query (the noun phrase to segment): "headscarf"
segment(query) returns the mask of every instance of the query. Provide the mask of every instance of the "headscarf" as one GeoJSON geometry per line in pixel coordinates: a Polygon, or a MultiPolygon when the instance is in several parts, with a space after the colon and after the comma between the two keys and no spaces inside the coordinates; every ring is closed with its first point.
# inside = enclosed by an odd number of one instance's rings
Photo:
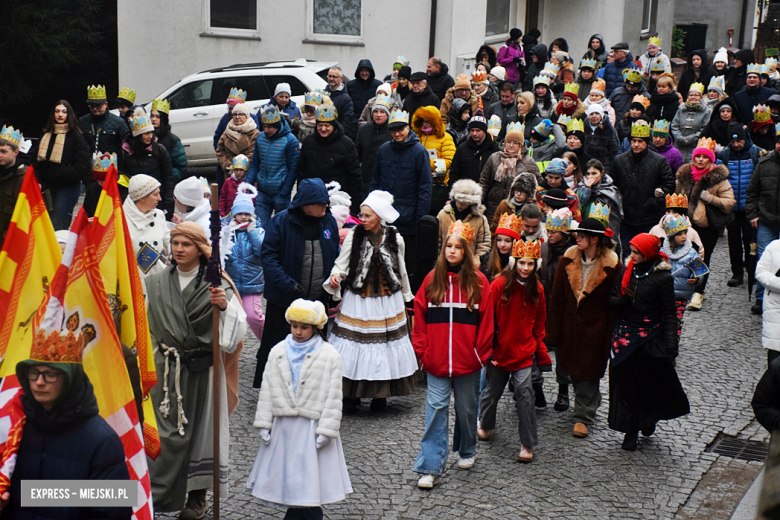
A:
{"type": "MultiPolygon", "coordinates": [[[[648,233],[640,233],[633,238],[629,243],[637,248],[647,261],[662,259],[668,262],[668,257],[665,253],[661,251],[661,239],[648,233]]],[[[634,264],[633,259],[629,259],[627,263],[621,284],[620,295],[624,294],[630,283],[634,268],[634,264]]]]}
{"type": "Polygon", "coordinates": [[[211,256],[212,249],[203,229],[201,226],[193,222],[183,222],[173,227],[170,233],[171,241],[176,236],[180,235],[192,241],[207,259],[211,256]]]}

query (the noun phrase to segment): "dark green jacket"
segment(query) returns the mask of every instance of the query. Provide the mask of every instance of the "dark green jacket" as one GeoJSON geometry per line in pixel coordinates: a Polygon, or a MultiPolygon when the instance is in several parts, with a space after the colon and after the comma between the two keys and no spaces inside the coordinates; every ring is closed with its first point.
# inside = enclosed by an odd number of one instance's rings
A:
{"type": "Polygon", "coordinates": [[[129,128],[123,119],[107,111],[104,115],[95,118],[90,114],[86,114],[79,119],[79,123],[85,139],[90,146],[92,153],[98,152],[111,153],[119,153],[122,141],[129,132],[129,128]]]}

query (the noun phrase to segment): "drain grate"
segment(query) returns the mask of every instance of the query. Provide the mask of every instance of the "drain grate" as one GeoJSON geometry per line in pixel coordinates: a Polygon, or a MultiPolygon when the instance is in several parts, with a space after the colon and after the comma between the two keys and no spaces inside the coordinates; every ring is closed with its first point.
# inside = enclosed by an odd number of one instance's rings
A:
{"type": "Polygon", "coordinates": [[[711,443],[707,446],[706,451],[733,458],[748,461],[754,461],[763,462],[767,457],[769,449],[769,444],[759,441],[753,441],[739,438],[719,433],[711,443]]]}

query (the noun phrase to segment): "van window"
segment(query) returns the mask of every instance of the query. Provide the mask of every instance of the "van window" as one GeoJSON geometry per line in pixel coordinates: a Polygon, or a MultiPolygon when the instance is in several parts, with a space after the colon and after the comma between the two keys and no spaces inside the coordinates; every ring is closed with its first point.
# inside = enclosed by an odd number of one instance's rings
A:
{"type": "Polygon", "coordinates": [[[270,99],[271,95],[268,90],[262,76],[242,76],[236,77],[223,78],[221,88],[224,95],[216,101],[220,104],[226,100],[232,88],[237,88],[243,90],[247,93],[246,101],[265,100],[270,99]]]}
{"type": "Polygon", "coordinates": [[[291,89],[291,96],[304,96],[309,90],[297,77],[286,75],[266,75],[264,77],[271,95],[273,95],[277,84],[282,82],[290,84],[291,89]]]}
{"type": "Polygon", "coordinates": [[[182,109],[205,106],[211,105],[211,101],[213,85],[212,79],[196,81],[184,85],[166,98],[170,103],[171,109],[182,109]]]}

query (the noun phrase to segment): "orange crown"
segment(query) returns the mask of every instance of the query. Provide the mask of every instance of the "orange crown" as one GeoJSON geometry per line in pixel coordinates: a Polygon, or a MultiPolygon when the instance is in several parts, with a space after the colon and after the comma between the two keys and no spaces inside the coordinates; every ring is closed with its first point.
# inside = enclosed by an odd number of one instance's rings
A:
{"type": "Polygon", "coordinates": [[[501,216],[495,234],[503,234],[519,240],[522,230],[522,226],[523,220],[512,213],[508,213],[501,216]]]}
{"type": "Polygon", "coordinates": [[[643,95],[639,94],[634,96],[634,97],[631,102],[637,102],[643,105],[646,109],[649,107],[650,103],[650,99],[649,99],[643,95]]]}
{"type": "Polygon", "coordinates": [[[458,220],[453,223],[449,227],[447,236],[455,235],[459,236],[468,242],[469,244],[473,242],[475,234],[475,230],[467,223],[462,222],[461,220],[458,220]]]}
{"type": "Polygon", "coordinates": [[[537,240],[528,241],[520,240],[515,240],[512,250],[511,255],[514,258],[522,258],[541,259],[541,241],[537,240]]]}
{"type": "Polygon", "coordinates": [[[714,152],[715,150],[716,142],[709,138],[700,138],[697,144],[697,148],[706,148],[711,150],[714,152]]]}
{"type": "Polygon", "coordinates": [[[53,331],[47,335],[45,330],[39,329],[34,336],[30,359],[37,361],[56,363],[81,363],[82,361],[84,339],[80,332],[77,338],[70,330],[64,337],[57,331],[53,331]]]}
{"type": "Polygon", "coordinates": [[[666,194],[666,208],[688,208],[688,198],[686,194],[666,194]]]}
{"type": "Polygon", "coordinates": [[[472,82],[476,83],[485,82],[487,81],[487,73],[484,71],[480,70],[473,73],[472,74],[472,82]]]}

